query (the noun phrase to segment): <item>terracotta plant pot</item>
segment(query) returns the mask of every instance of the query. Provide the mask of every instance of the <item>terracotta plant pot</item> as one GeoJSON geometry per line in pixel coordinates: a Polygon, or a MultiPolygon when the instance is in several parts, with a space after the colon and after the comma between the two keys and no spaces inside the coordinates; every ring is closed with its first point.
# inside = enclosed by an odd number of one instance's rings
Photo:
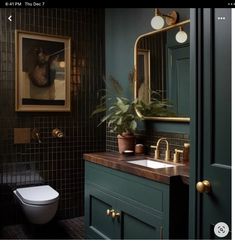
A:
{"type": "Polygon", "coordinates": [[[118,143],[119,153],[123,153],[126,150],[130,150],[134,151],[135,145],[135,139],[136,139],[134,135],[129,133],[122,133],[122,135],[119,134],[117,137],[118,139],[118,143]]]}

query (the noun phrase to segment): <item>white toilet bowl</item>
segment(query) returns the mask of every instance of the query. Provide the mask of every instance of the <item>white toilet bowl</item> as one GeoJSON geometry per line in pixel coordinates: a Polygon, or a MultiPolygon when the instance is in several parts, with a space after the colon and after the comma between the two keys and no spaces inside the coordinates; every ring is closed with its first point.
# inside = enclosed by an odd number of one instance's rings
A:
{"type": "Polygon", "coordinates": [[[41,186],[37,186],[21,188],[17,188],[17,189],[13,191],[20,203],[26,216],[31,223],[36,224],[44,224],[50,221],[55,215],[58,207],[59,193],[52,188],[48,185],[43,185],[41,186]]]}

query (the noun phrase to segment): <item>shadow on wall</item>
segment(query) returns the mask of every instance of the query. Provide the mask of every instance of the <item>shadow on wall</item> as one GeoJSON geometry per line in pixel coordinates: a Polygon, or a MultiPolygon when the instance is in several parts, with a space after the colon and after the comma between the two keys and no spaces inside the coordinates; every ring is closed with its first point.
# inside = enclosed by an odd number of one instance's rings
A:
{"type": "Polygon", "coordinates": [[[34,185],[39,184],[43,184],[44,180],[36,169],[36,164],[32,162],[28,163],[22,162],[24,163],[3,163],[2,167],[3,169],[0,184],[11,186],[13,188],[15,187],[26,186],[34,184],[34,185]]]}

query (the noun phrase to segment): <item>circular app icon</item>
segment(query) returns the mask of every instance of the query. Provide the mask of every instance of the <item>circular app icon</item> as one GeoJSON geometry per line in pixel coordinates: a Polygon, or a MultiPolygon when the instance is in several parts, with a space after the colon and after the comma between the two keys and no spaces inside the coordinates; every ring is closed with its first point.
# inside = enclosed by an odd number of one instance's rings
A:
{"type": "Polygon", "coordinates": [[[221,238],[226,237],[229,231],[229,227],[226,223],[222,222],[218,222],[215,226],[214,228],[214,232],[216,236],[221,238]]]}

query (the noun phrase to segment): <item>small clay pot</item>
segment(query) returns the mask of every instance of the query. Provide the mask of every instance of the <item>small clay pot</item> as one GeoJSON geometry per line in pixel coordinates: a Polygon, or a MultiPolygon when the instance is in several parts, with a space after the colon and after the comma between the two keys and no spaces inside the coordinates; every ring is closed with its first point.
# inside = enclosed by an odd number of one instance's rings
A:
{"type": "Polygon", "coordinates": [[[144,148],[143,144],[136,144],[135,147],[135,153],[138,154],[144,154],[144,148]]]}

